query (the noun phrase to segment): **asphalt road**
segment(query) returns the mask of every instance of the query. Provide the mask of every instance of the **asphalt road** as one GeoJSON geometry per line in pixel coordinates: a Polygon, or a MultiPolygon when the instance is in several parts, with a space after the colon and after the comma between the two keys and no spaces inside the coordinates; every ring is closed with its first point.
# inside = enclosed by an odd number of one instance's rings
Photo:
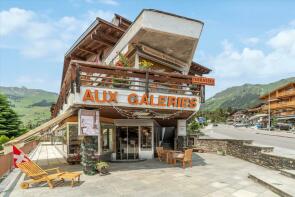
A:
{"type": "Polygon", "coordinates": [[[249,128],[236,128],[230,125],[219,125],[215,127],[210,126],[203,130],[204,133],[209,136],[213,138],[230,138],[234,139],[253,140],[253,144],[258,144],[262,145],[271,146],[275,147],[275,152],[281,152],[283,153],[295,155],[295,138],[289,138],[276,136],[272,136],[257,134],[257,130],[256,130],[249,128]]]}

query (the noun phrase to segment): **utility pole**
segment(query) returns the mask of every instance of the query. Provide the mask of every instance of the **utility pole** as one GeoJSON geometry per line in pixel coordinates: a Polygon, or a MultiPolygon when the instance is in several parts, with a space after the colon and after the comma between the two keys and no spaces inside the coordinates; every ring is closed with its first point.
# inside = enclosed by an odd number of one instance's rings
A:
{"type": "Polygon", "coordinates": [[[271,120],[270,107],[270,93],[269,91],[268,100],[268,129],[270,132],[271,128],[271,120]]]}

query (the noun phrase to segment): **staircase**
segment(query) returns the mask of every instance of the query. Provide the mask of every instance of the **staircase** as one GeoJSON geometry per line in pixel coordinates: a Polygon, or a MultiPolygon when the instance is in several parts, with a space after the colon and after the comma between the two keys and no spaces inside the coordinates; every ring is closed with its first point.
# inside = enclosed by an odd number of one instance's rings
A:
{"type": "Polygon", "coordinates": [[[280,196],[285,197],[295,197],[295,170],[282,170],[278,171],[272,170],[268,170],[266,171],[260,172],[256,171],[254,172],[250,172],[248,178],[249,178],[262,185],[263,186],[268,188],[280,196]]]}

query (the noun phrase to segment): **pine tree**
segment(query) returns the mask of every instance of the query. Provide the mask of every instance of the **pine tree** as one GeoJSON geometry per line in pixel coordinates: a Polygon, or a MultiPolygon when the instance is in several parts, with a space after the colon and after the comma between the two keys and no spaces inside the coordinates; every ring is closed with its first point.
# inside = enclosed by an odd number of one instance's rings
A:
{"type": "Polygon", "coordinates": [[[20,127],[21,121],[20,121],[18,116],[15,112],[11,107],[9,102],[6,96],[0,94],[0,135],[4,135],[10,138],[14,136],[18,136],[20,133],[20,127]]]}

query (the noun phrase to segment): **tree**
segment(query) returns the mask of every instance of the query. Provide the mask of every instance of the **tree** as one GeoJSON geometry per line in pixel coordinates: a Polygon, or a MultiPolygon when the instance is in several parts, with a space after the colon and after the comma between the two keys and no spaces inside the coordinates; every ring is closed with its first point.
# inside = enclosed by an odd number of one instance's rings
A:
{"type": "Polygon", "coordinates": [[[14,136],[18,136],[20,133],[20,127],[21,121],[20,121],[18,116],[15,111],[11,108],[10,104],[6,96],[0,94],[0,135],[4,135],[10,138],[14,136]]]}
{"type": "Polygon", "coordinates": [[[3,148],[2,145],[10,140],[7,136],[3,135],[1,135],[0,138],[0,150],[4,149],[3,148]]]}

